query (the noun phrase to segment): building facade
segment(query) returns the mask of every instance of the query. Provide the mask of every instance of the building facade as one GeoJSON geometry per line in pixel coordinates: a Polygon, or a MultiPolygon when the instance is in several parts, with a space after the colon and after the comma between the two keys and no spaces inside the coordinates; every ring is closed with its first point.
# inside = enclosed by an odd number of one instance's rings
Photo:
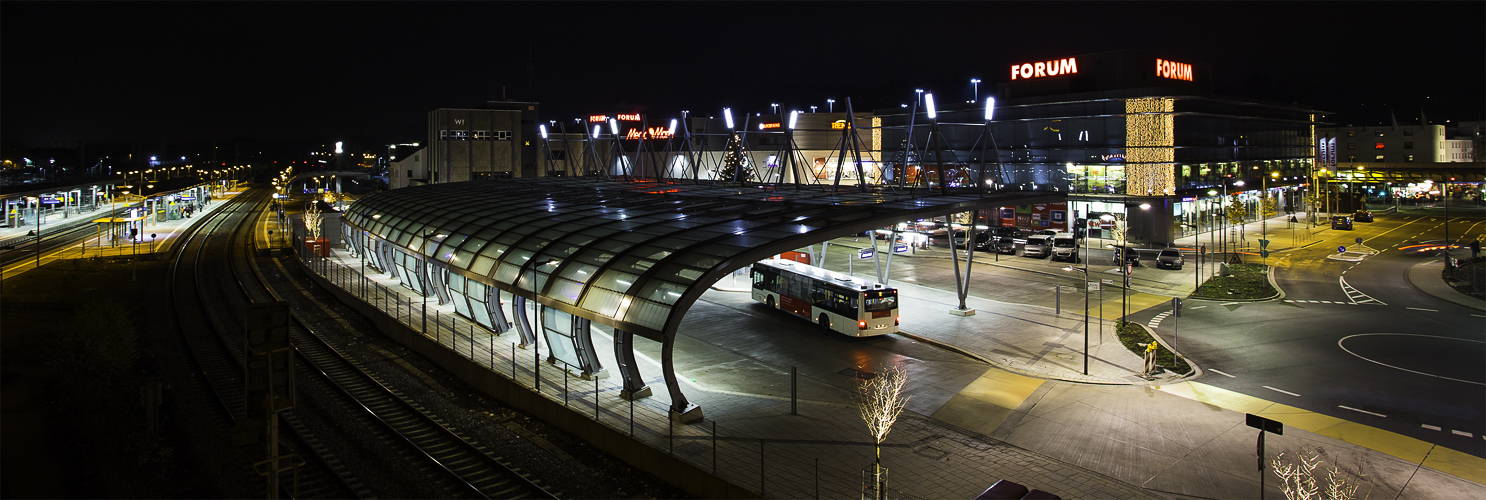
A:
{"type": "MultiPolygon", "coordinates": [[[[540,104],[532,102],[491,101],[481,108],[458,109],[444,108],[431,111],[428,116],[428,139],[422,155],[423,170],[415,170],[415,176],[407,178],[402,185],[430,184],[492,178],[537,177],[537,118],[540,104]]],[[[406,175],[409,169],[404,167],[400,170],[406,175]]]]}

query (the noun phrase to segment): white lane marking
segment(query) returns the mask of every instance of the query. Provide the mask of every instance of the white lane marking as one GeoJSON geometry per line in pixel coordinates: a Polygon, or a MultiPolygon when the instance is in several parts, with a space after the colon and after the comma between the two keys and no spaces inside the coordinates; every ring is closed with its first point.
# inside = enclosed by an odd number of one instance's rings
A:
{"type": "Polygon", "coordinates": [[[1452,378],[1403,368],[1376,361],[1362,356],[1346,348],[1343,343],[1350,338],[1357,337],[1385,335],[1411,336],[1437,338],[1479,343],[1486,343],[1482,341],[1430,335],[1398,333],[1370,333],[1368,334],[1357,334],[1344,337],[1337,342],[1338,346],[1346,352],[1363,360],[1387,367],[1416,374],[1471,384],[1486,386],[1486,383],[1472,381],[1452,378]]]}
{"type": "Polygon", "coordinates": [[[1379,305],[1385,305],[1387,304],[1370,296],[1358,290],[1352,286],[1343,278],[1339,278],[1339,284],[1345,294],[1352,303],[1375,303],[1379,305]]]}
{"type": "Polygon", "coordinates": [[[1225,303],[1219,305],[1225,306],[1242,304],[1238,302],[1228,302],[1230,303],[1225,303]]]}
{"type": "Polygon", "coordinates": [[[1425,424],[1421,424],[1421,427],[1430,430],[1438,431],[1442,430],[1441,427],[1425,424]]]}
{"type": "Polygon", "coordinates": [[[1344,409],[1350,410],[1363,413],[1380,417],[1386,418],[1386,415],[1369,411],[1339,405],[1338,407],[1344,409]]]}
{"type": "MultiPolygon", "coordinates": [[[[1204,305],[1202,306],[1191,307],[1192,310],[1201,309],[1206,307],[1208,307],[1204,305]]],[[[1486,316],[1482,316],[1485,317],[1486,317],[1486,316]]]]}
{"type": "Polygon", "coordinates": [[[1278,392],[1292,396],[1296,397],[1300,397],[1301,395],[1291,392],[1276,388],[1268,386],[1262,386],[1262,387],[1278,392]]]}
{"type": "Polygon", "coordinates": [[[1468,432],[1457,430],[1450,431],[1454,434],[1463,436],[1468,437],[1473,437],[1473,434],[1468,432]]]}
{"type": "Polygon", "coordinates": [[[1233,375],[1231,375],[1221,371],[1214,369],[1209,369],[1208,371],[1222,375],[1231,378],[1237,378],[1233,375]]]}
{"type": "Polygon", "coordinates": [[[1438,310],[1432,309],[1419,308],[1411,307],[1406,307],[1406,309],[1413,310],[1432,312],[1439,312],[1438,310]]]}
{"type": "Polygon", "coordinates": [[[1486,315],[1472,314],[1471,315],[1471,316],[1478,317],[1486,318],[1486,315]]]}

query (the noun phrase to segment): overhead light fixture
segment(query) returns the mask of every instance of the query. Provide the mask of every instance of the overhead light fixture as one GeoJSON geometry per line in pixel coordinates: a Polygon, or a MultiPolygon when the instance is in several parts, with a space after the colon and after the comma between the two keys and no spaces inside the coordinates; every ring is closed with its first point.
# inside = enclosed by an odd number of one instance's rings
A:
{"type": "Polygon", "coordinates": [[[925,99],[927,107],[928,118],[932,119],[936,119],[936,111],[932,92],[925,94],[925,99]]]}
{"type": "Polygon", "coordinates": [[[617,120],[613,118],[609,118],[609,123],[611,130],[612,135],[618,137],[618,133],[617,120]]]}
{"type": "Polygon", "coordinates": [[[730,109],[731,108],[724,108],[723,112],[726,126],[730,130],[734,129],[734,123],[730,109]]]}
{"type": "Polygon", "coordinates": [[[600,125],[595,124],[592,133],[592,138],[597,139],[599,136],[601,129],[600,125]]]}
{"type": "Polygon", "coordinates": [[[669,135],[673,136],[674,134],[675,129],[677,125],[677,120],[673,118],[670,123],[670,126],[668,130],[668,134],[666,135],[669,135]]]}
{"type": "Polygon", "coordinates": [[[995,99],[992,97],[988,97],[987,103],[984,116],[986,121],[990,121],[992,120],[994,105],[995,107],[995,99]]]}
{"type": "Polygon", "coordinates": [[[799,114],[799,110],[795,110],[790,112],[789,129],[795,129],[797,119],[799,114]]]}
{"type": "Polygon", "coordinates": [[[548,137],[546,129],[546,125],[539,125],[539,129],[540,135],[545,141],[548,137]]]}

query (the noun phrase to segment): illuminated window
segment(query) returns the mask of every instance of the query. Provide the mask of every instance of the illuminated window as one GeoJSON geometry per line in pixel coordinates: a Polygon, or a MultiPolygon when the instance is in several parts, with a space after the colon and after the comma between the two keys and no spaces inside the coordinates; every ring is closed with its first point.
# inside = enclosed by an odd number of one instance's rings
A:
{"type": "Polygon", "coordinates": [[[1356,136],[1356,132],[1355,130],[1351,130],[1347,132],[1347,136],[1350,137],[1354,137],[1356,136]]]}
{"type": "Polygon", "coordinates": [[[1384,136],[1384,132],[1381,130],[1376,130],[1375,132],[1377,137],[1382,137],[1384,136]]]}
{"type": "Polygon", "coordinates": [[[1413,162],[1414,160],[1414,155],[1406,155],[1405,157],[1405,161],[1408,162],[1413,162]]]}
{"type": "Polygon", "coordinates": [[[1379,154],[1375,156],[1375,161],[1381,162],[1384,161],[1384,155],[1380,154],[1379,154]]]}
{"type": "Polygon", "coordinates": [[[1356,162],[1356,156],[1354,155],[1349,155],[1348,157],[1348,161],[1351,162],[1356,162]]]}
{"type": "Polygon", "coordinates": [[[1347,145],[1347,149],[1350,150],[1355,150],[1356,148],[1356,143],[1354,142],[1348,142],[1347,145]]]}
{"type": "Polygon", "coordinates": [[[1375,145],[1375,149],[1384,149],[1385,147],[1384,143],[1382,142],[1376,142],[1375,145]]]}
{"type": "Polygon", "coordinates": [[[1414,142],[1404,142],[1404,144],[1403,148],[1406,149],[1413,149],[1414,142]]]}

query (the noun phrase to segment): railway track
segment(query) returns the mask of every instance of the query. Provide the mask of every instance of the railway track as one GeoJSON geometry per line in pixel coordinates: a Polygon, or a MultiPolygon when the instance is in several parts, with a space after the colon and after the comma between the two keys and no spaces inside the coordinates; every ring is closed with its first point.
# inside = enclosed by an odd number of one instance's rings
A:
{"type": "MultiPolygon", "coordinates": [[[[376,495],[311,435],[309,428],[332,426],[369,429],[381,439],[361,439],[360,448],[373,441],[389,446],[376,456],[404,463],[388,466],[431,481],[439,490],[427,494],[457,498],[556,498],[548,490],[448,425],[352,359],[315,327],[310,326],[295,314],[289,331],[296,344],[296,369],[301,391],[298,408],[280,413],[284,429],[290,429],[298,442],[283,444],[312,462],[300,471],[298,498],[368,498],[376,495]],[[336,405],[344,417],[325,421],[325,414],[306,405],[336,405]],[[300,419],[321,419],[312,424],[300,419]],[[311,383],[317,391],[304,390],[311,383]]],[[[225,416],[244,415],[241,328],[235,321],[247,304],[279,301],[280,295],[269,287],[246,249],[250,247],[253,223],[267,196],[257,195],[238,205],[223,209],[221,218],[213,218],[188,237],[200,243],[183,245],[182,256],[195,252],[190,279],[181,275],[184,263],[178,260],[171,274],[181,328],[212,387],[216,390],[225,416]],[[226,259],[203,259],[208,241],[224,243],[226,259]]]]}

